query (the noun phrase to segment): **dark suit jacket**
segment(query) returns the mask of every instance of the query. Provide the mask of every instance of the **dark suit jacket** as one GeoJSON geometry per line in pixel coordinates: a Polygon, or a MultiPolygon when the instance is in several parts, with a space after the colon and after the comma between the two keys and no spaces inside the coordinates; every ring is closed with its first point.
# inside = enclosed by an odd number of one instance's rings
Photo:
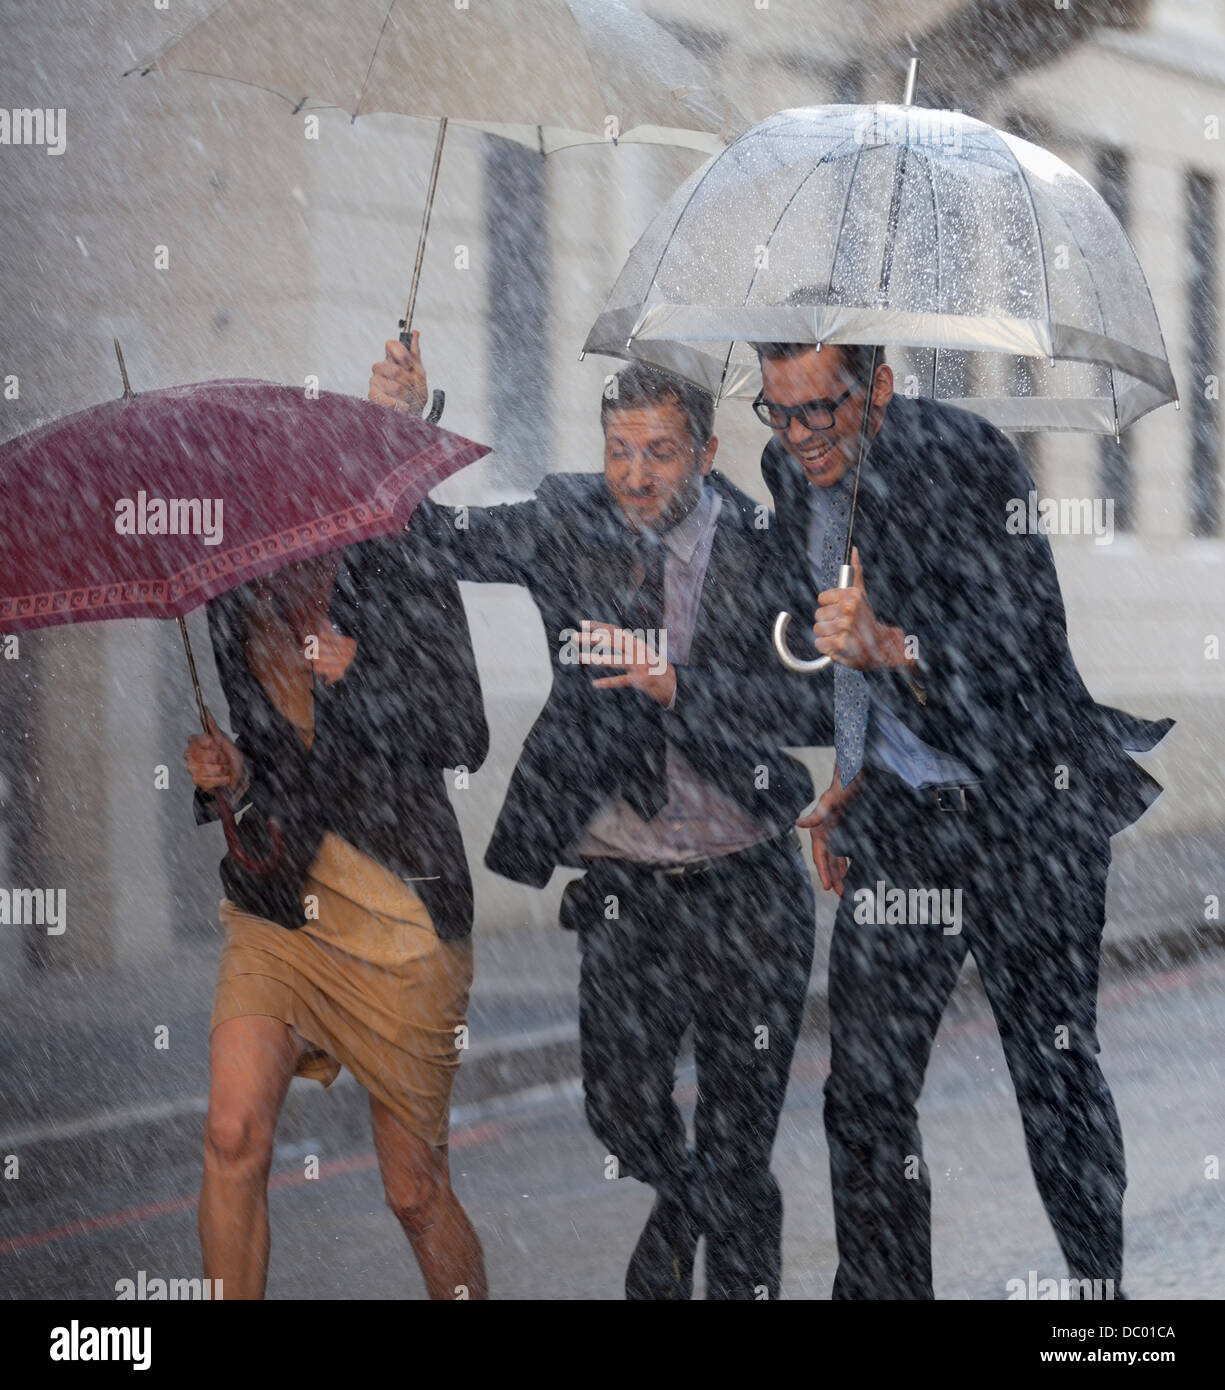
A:
{"type": "MultiPolygon", "coordinates": [[[[634,690],[596,690],[591,681],[610,671],[575,664],[565,637],[587,619],[617,621],[627,584],[630,533],[601,474],[562,474],[545,477],[531,502],[457,511],[452,537],[455,567],[461,579],[525,585],[540,608],[554,666],[550,696],[527,737],[486,855],[486,865],[503,876],[542,887],[597,811],[616,796],[641,743],[642,732],[659,707],[634,690]]],[[[782,668],[771,649],[770,625],[782,594],[773,516],[716,472],[707,479],[723,498],[688,662],[679,669],[675,709],[664,717],[667,732],[698,772],[756,816],[785,827],[812,798],[811,778],[801,764],[781,749],[832,739],[832,708],[827,690],[782,668]]]]}
{"type": "MultiPolygon", "coordinates": [[[[1108,836],[1139,817],[1161,789],[1124,751],[1150,749],[1173,724],[1170,720],[1151,723],[1095,703],[1077,671],[1068,644],[1062,596],[1046,535],[1011,535],[1006,527],[1008,499],[1026,499],[1034,485],[1016,449],[999,431],[972,413],[931,401],[894,396],[862,470],[854,535],[863,565],[866,591],[877,619],[918,638],[919,671],[915,678],[928,697],[923,706],[898,672],[869,672],[872,689],[923,741],[975,768],[998,805],[1007,809],[1019,833],[1040,824],[1085,824],[1108,836]],[[1056,790],[1056,766],[1068,768],[1067,790],[1056,790]]],[[[810,578],[807,543],[811,483],[776,439],[764,451],[761,470],[774,498],[782,544],[790,562],[796,653],[813,656],[811,626],[817,587],[810,578]]],[[[830,680],[828,669],[812,680],[830,680]]]]}
{"type": "MultiPolygon", "coordinates": [[[[472,888],[459,828],[447,794],[444,768],[479,768],[488,750],[488,735],[465,615],[444,550],[448,521],[433,504],[424,501],[413,518],[412,534],[401,533],[349,546],[344,552],[329,615],[337,630],[357,640],[357,652],[343,678],[330,688],[316,683],[315,737],[310,752],[268,698],[244,660],[243,591],[231,592],[208,604],[209,631],[236,741],[254,777],[246,800],[253,804],[238,826],[245,847],[260,855],[267,851],[267,818],[277,817],[285,838],[285,856],[273,876],[265,880],[239,867],[228,853],[220,866],[225,891],[240,907],[291,928],[303,925],[302,884],[325,831],[330,829],[412,884],[426,904],[439,937],[454,940],[470,933],[473,911],[472,888]]],[[[196,820],[215,818],[215,801],[197,791],[196,820]]]]}

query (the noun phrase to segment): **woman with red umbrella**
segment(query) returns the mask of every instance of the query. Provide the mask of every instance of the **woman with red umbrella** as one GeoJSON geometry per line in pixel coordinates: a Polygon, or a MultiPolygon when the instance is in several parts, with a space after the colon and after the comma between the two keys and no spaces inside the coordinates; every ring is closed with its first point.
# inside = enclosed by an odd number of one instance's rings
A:
{"type": "Polygon", "coordinates": [[[116,342],[124,396],[46,424],[0,446],[6,513],[21,519],[0,545],[0,626],[10,631],[101,620],[177,619],[204,732],[187,749],[199,822],[222,819],[228,851],[221,865],[225,943],[212,1019],[210,1099],[199,1219],[206,1271],[226,1297],[261,1298],[268,1264],[267,1182],[277,1115],[295,1073],[330,1083],[344,1064],[370,1094],[374,1135],[388,1201],[407,1232],[432,1297],[485,1297],[481,1247],[450,1186],[447,1165],[448,1110],[471,982],[472,889],[461,837],[446,789],[445,768],[474,770],[486,757],[488,737],[464,611],[445,556],[451,529],[425,499],[431,487],[488,452],[487,447],[437,428],[412,411],[396,414],[355,398],[242,378],[133,392],[116,342]],[[203,603],[235,739],[223,735],[204,706],[185,617],[203,603]],[[134,507],[144,519],[137,527],[120,523],[134,507]]]}
{"type": "Polygon", "coordinates": [[[261,1298],[268,1266],[267,1182],[278,1113],[293,1075],[331,1082],[344,1064],[370,1093],[373,1129],[386,1195],[412,1245],[431,1298],[484,1298],[486,1286],[480,1241],[450,1186],[447,1161],[449,1103],[471,978],[472,891],[459,831],[446,791],[444,767],[475,769],[486,755],[487,733],[463,610],[448,568],[431,560],[447,529],[427,502],[417,511],[411,529],[289,567],[210,602],[208,613],[218,670],[237,736],[233,741],[216,729],[191,739],[185,758],[197,789],[197,819],[212,818],[211,793],[224,787],[236,808],[242,845],[223,859],[221,919],[227,937],[212,1014],[210,1095],[199,1219],[206,1276],[222,1281],[225,1297],[261,1298]]]}

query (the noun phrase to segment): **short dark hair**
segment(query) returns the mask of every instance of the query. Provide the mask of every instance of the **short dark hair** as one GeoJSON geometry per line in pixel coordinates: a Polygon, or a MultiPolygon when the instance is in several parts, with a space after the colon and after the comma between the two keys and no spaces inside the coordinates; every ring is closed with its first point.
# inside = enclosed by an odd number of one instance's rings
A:
{"type": "Polygon", "coordinates": [[[601,402],[601,424],[606,431],[608,416],[614,412],[668,404],[674,405],[683,412],[696,451],[702,451],[713,434],[714,416],[714,400],[710,393],[672,374],[644,363],[634,362],[619,371],[612,380],[614,389],[611,394],[607,389],[601,402]]]}
{"type": "MultiPolygon", "coordinates": [[[[874,352],[877,367],[885,363],[885,350],[883,346],[856,344],[827,344],[839,350],[842,369],[850,380],[862,386],[868,386],[874,352]]],[[[761,342],[752,344],[758,355],[758,359],[777,360],[795,357],[817,345],[811,342],[761,342]]],[[[827,296],[815,286],[804,286],[791,291],[782,302],[781,307],[809,306],[827,303],[827,296]]]]}

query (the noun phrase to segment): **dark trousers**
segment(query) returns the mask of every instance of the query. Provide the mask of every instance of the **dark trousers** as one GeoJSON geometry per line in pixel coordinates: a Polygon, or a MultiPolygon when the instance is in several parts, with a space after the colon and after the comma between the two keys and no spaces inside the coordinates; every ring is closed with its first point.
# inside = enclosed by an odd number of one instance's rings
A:
{"type": "Polygon", "coordinates": [[[824,1099],[839,1257],[834,1298],[931,1299],[930,1188],[915,1112],[936,1031],[967,951],[972,951],[999,1030],[1021,1114],[1031,1169],[1072,1277],[1121,1281],[1124,1156],[1118,1116],[1097,1060],[1096,1001],[1110,840],[1064,825],[1007,826],[988,814],[923,809],[895,780],[871,771],[864,804],[850,816],[834,846],[853,856],[837,916],[829,967],[831,1061],[824,1099]],[[920,887],[962,891],[960,932],[939,921],[878,921],[879,885],[907,890],[920,887]]]}
{"type": "Polygon", "coordinates": [[[794,833],[724,859],[704,873],[671,877],[618,862],[595,861],[585,877],[568,886],[562,909],[563,924],[578,931],[581,953],[580,1012],[582,1074],[589,1122],[624,1176],[633,1176],[684,1207],[706,1239],[707,1295],[711,1298],[777,1298],[780,1287],[782,1202],[769,1165],[797,1034],[801,1025],[814,945],[814,899],[794,833]],[[694,1147],[689,1150],[682,1116],[673,1098],[677,1057],[683,1033],[692,1022],[698,1085],[694,1147]]]}

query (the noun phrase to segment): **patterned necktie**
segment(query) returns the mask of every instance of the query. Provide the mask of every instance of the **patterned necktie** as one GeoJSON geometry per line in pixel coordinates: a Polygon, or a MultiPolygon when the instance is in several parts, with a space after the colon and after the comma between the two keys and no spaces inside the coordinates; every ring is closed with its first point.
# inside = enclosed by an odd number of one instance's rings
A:
{"type": "MultiPolygon", "coordinates": [[[[835,749],[841,783],[845,787],[862,768],[869,710],[869,693],[864,673],[835,662],[835,749]]],[[[838,484],[826,490],[824,496],[829,500],[829,513],[823,540],[820,583],[822,591],[837,587],[839,569],[844,560],[850,516],[851,496],[848,486],[838,484]]]]}
{"type": "MultiPolygon", "coordinates": [[[[646,697],[640,697],[641,711],[629,749],[631,759],[629,771],[622,784],[622,795],[635,812],[645,820],[650,820],[666,805],[668,798],[666,779],[666,741],[660,704],[646,697]]],[[[640,533],[635,540],[632,553],[642,578],[625,609],[624,627],[645,632],[648,641],[658,650],[660,632],[665,626],[665,547],[659,534],[649,529],[640,533]]]]}

